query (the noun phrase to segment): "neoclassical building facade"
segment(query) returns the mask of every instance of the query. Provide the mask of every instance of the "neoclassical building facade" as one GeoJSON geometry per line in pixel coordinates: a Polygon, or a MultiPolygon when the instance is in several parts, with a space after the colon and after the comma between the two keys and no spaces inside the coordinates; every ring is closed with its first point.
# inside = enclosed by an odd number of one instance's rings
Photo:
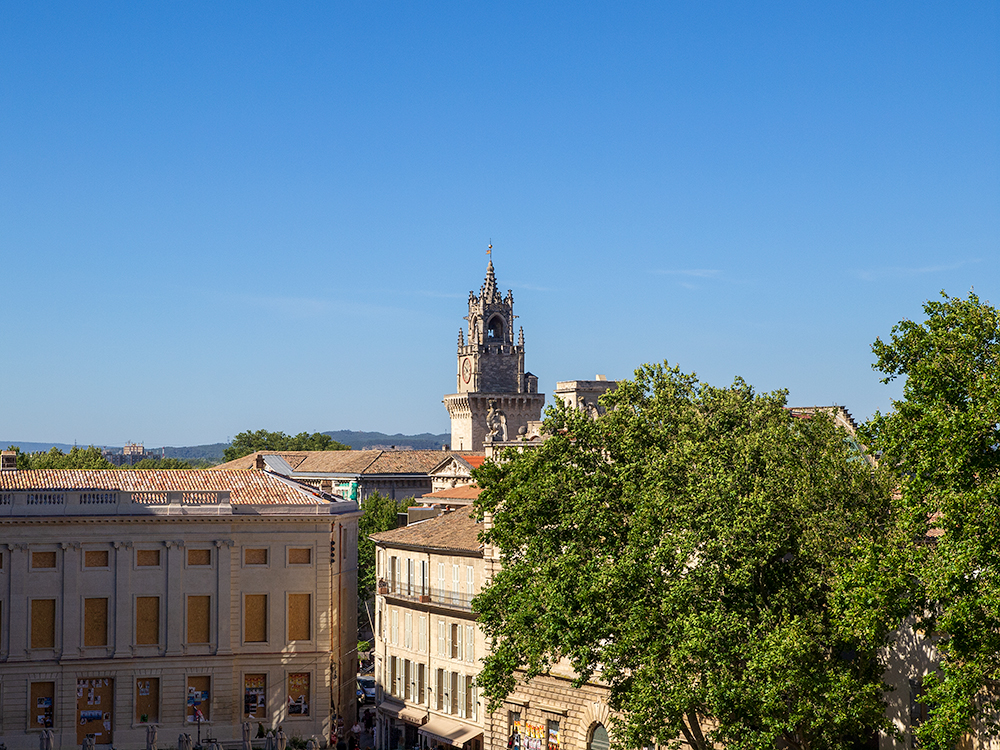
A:
{"type": "Polygon", "coordinates": [[[148,725],[158,725],[162,742],[174,742],[180,731],[227,740],[239,740],[244,719],[304,737],[329,738],[335,711],[353,718],[356,633],[357,506],[263,471],[5,471],[0,471],[0,738],[9,750],[35,750],[42,729],[54,730],[57,747],[79,747],[88,734],[100,745],[142,746],[148,725]]]}

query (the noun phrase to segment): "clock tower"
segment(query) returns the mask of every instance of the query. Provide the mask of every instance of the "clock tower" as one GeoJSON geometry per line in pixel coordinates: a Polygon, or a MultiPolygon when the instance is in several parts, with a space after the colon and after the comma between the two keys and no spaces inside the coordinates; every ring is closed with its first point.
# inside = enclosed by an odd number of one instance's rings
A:
{"type": "Polygon", "coordinates": [[[490,259],[485,280],[478,297],[469,291],[467,341],[463,329],[459,331],[457,365],[457,392],[443,398],[451,418],[451,450],[482,451],[486,442],[502,442],[516,439],[519,428],[540,419],[545,397],[537,392],[537,378],[524,370],[524,329],[519,329],[516,344],[514,338],[513,298],[511,291],[504,297],[497,288],[493,265],[490,259]]]}

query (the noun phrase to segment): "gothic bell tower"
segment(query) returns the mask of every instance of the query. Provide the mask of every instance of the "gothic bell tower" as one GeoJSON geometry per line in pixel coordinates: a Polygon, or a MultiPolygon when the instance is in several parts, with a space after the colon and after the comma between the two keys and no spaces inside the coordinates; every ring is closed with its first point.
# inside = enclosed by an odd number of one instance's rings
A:
{"type": "Polygon", "coordinates": [[[457,392],[443,398],[451,418],[452,450],[483,451],[485,442],[502,442],[515,439],[521,426],[540,419],[545,397],[537,392],[537,378],[524,370],[524,329],[519,329],[516,344],[514,338],[513,296],[511,291],[504,297],[497,288],[493,265],[491,259],[488,264],[486,277],[478,297],[471,290],[468,298],[467,343],[464,330],[459,330],[457,362],[457,392]]]}

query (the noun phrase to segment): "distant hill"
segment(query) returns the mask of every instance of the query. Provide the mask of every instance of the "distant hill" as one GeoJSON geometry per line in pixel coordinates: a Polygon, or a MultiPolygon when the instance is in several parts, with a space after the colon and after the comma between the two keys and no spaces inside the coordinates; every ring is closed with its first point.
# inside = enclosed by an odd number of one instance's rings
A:
{"type": "MultiPolygon", "coordinates": [[[[416,435],[404,435],[399,433],[392,435],[379,432],[365,432],[346,430],[323,432],[337,441],[358,450],[376,446],[384,448],[392,446],[417,450],[437,450],[450,443],[450,434],[438,434],[424,433],[416,435]]],[[[223,453],[230,443],[215,443],[203,445],[181,447],[147,448],[150,452],[163,455],[168,458],[175,458],[185,460],[199,460],[215,463],[222,463],[223,453]]],[[[24,452],[46,452],[54,447],[66,453],[73,448],[73,444],[28,442],[20,441],[0,441],[0,448],[5,449],[11,445],[18,446],[24,452]]],[[[123,446],[97,446],[115,452],[120,452],[123,446]]],[[[84,447],[90,444],[79,444],[84,447]]]]}
{"type": "Polygon", "coordinates": [[[411,448],[415,450],[438,450],[444,445],[450,445],[451,437],[450,433],[440,434],[423,433],[416,435],[404,435],[399,433],[392,435],[379,432],[365,432],[346,430],[339,431],[328,431],[323,433],[337,441],[358,450],[374,446],[386,447],[390,446],[411,448]]]}

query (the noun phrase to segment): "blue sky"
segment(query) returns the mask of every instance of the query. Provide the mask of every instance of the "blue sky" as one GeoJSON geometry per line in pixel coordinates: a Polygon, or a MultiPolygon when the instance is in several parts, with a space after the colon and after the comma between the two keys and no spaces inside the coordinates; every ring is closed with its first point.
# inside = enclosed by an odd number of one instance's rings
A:
{"type": "Polygon", "coordinates": [[[844,403],[860,420],[887,407],[900,388],[879,384],[869,344],[940,291],[1000,302],[1000,7],[995,2],[777,3],[5,3],[0,6],[0,319],[4,320],[2,439],[158,446],[217,442],[246,429],[446,432],[449,424],[440,397],[455,390],[455,346],[469,291],[481,285],[491,239],[499,286],[512,289],[527,343],[527,365],[548,394],[557,380],[629,376],[640,363],[666,360],[721,386],[739,374],[760,390],[787,388],[794,405],[844,403]]]}

